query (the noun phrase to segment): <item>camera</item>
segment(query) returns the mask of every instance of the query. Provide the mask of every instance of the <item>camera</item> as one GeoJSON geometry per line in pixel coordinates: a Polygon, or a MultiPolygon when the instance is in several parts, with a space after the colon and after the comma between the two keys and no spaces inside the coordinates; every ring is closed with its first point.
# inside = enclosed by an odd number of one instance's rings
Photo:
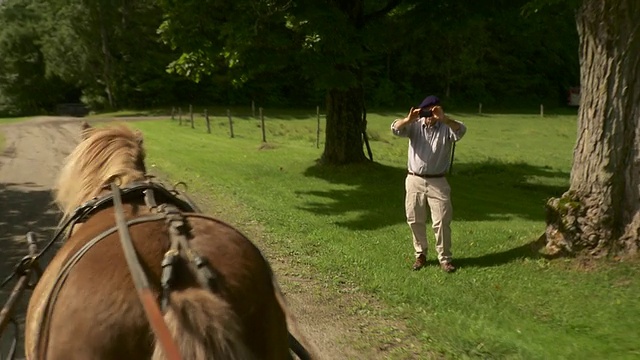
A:
{"type": "Polygon", "coordinates": [[[420,117],[426,117],[426,118],[434,116],[433,115],[433,111],[428,109],[421,109],[420,113],[419,114],[420,117]]]}

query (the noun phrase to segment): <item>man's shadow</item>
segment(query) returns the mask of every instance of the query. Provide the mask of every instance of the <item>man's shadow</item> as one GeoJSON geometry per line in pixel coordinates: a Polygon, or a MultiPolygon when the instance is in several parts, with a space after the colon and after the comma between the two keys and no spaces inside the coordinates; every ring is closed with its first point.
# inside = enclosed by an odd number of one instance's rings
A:
{"type": "MultiPolygon", "coordinates": [[[[546,243],[545,235],[543,234],[538,239],[514,248],[500,252],[492,253],[474,257],[454,257],[453,264],[458,268],[485,267],[495,267],[523,259],[552,259],[556,257],[546,254],[542,251],[546,243]]],[[[437,259],[428,259],[425,266],[436,266],[440,264],[437,259]]]]}

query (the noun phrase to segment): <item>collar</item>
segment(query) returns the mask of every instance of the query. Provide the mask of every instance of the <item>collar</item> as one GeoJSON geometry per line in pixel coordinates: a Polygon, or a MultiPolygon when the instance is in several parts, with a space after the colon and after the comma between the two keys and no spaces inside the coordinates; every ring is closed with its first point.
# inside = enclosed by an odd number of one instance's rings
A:
{"type": "Polygon", "coordinates": [[[440,124],[441,123],[437,121],[435,122],[430,126],[429,127],[426,123],[426,119],[427,118],[423,117],[420,119],[422,122],[422,128],[430,128],[435,129],[439,128],[440,124]]]}

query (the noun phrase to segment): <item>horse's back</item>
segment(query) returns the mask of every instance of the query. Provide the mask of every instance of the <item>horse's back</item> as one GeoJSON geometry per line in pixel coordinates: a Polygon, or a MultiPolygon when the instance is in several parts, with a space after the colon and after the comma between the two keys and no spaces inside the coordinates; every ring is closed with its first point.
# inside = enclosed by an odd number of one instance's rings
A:
{"type": "MultiPolygon", "coordinates": [[[[224,296],[234,308],[237,314],[242,314],[241,318],[244,325],[244,334],[248,341],[257,344],[255,354],[269,354],[272,348],[285,339],[284,347],[288,355],[288,347],[286,340],[288,336],[285,315],[276,298],[271,269],[257,247],[242,234],[234,228],[223,222],[212,218],[192,213],[187,219],[193,228],[194,237],[191,241],[193,248],[207,258],[214,270],[219,273],[220,287],[224,296]]],[[[287,358],[281,354],[278,358],[287,358]]]]}
{"type": "MultiPolygon", "coordinates": [[[[30,301],[27,329],[27,345],[34,349],[37,344],[33,341],[47,335],[46,358],[75,359],[142,359],[151,357],[155,341],[129,271],[115,226],[113,209],[108,208],[93,215],[69,238],[47,268],[30,301]],[[64,284],[56,292],[54,283],[62,281],[61,270],[71,261],[76,261],[64,279],[64,284]],[[53,301],[52,311],[48,312],[44,305],[53,301]],[[99,234],[105,235],[100,241],[95,240],[99,234]],[[88,248],[79,259],[77,254],[88,248]]],[[[262,358],[285,358],[287,349],[287,330],[284,315],[275,298],[269,266],[253,243],[234,228],[223,222],[200,214],[183,214],[189,246],[195,253],[206,259],[215,275],[213,293],[207,295],[197,291],[200,287],[194,273],[183,262],[178,264],[172,289],[175,303],[182,299],[179,316],[192,315],[194,324],[197,316],[209,316],[208,311],[196,312],[197,304],[224,302],[238,324],[239,336],[251,353],[262,358]]],[[[165,218],[155,219],[130,225],[128,229],[140,262],[158,299],[161,295],[162,260],[172,241],[165,218]]],[[[141,206],[124,205],[128,220],[148,215],[141,206]]]]}

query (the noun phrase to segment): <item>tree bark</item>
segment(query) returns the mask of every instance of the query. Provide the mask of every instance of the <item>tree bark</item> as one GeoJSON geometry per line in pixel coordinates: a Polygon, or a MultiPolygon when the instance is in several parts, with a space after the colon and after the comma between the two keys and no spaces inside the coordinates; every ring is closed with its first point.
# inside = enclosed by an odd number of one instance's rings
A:
{"type": "Polygon", "coordinates": [[[574,160],[571,173],[570,188],[561,198],[550,199],[547,205],[547,248],[551,253],[584,254],[595,256],[636,254],[640,245],[640,42],[640,2],[636,0],[584,0],[576,15],[576,19],[580,40],[581,86],[581,101],[578,119],[578,137],[574,152],[574,160]]]}
{"type": "Polygon", "coordinates": [[[326,102],[327,109],[326,120],[326,128],[324,152],[321,159],[322,163],[327,164],[338,165],[362,162],[367,161],[363,151],[363,140],[364,124],[362,119],[363,113],[363,102],[362,89],[355,87],[346,89],[332,89],[328,91],[326,102]]]}
{"type": "Polygon", "coordinates": [[[103,56],[102,61],[102,79],[104,83],[105,91],[110,108],[112,109],[116,108],[116,103],[112,75],[112,61],[113,57],[110,50],[110,41],[108,33],[106,15],[106,10],[99,1],[94,8],[99,25],[101,45],[101,51],[103,56]]]}

